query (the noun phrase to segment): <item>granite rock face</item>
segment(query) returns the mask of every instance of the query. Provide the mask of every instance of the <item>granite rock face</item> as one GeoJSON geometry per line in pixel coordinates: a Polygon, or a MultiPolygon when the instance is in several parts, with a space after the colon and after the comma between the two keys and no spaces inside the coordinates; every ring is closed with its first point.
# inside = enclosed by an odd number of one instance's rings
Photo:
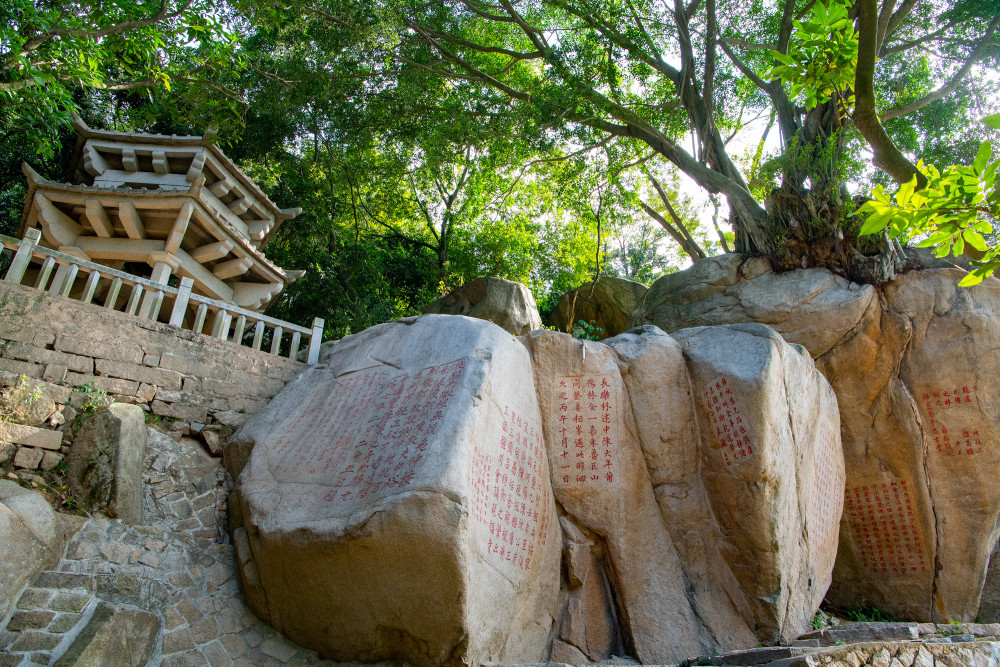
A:
{"type": "Polygon", "coordinates": [[[658,509],[633,419],[631,407],[613,349],[604,344],[577,340],[566,334],[543,330],[528,335],[555,496],[568,520],[601,536],[622,617],[627,619],[626,633],[639,661],[649,664],[667,664],[706,652],[712,647],[685,594],[682,566],[658,509]]]}
{"type": "Polygon", "coordinates": [[[342,340],[324,365],[314,367],[294,381],[237,432],[226,461],[238,484],[235,499],[243,523],[233,531],[239,569],[250,607],[260,617],[295,641],[337,661],[405,660],[419,665],[533,662],[546,659],[558,603],[560,535],[528,353],[510,334],[490,323],[463,317],[432,315],[381,325],[342,340]]]}
{"type": "Polygon", "coordinates": [[[56,514],[46,500],[37,492],[22,488],[16,483],[9,480],[0,480],[0,627],[5,624],[19,595],[29,580],[37,573],[58,560],[63,546],[63,530],[56,514]]]}
{"type": "Polygon", "coordinates": [[[426,314],[440,314],[463,315],[492,322],[514,335],[522,335],[541,327],[542,323],[532,294],[523,284],[495,277],[480,277],[427,305],[422,311],[426,314]]]}
{"type": "Polygon", "coordinates": [[[956,287],[963,273],[956,269],[938,268],[907,273],[879,289],[857,285],[823,270],[811,269],[774,274],[765,261],[728,255],[701,261],[687,271],[665,277],[653,285],[632,316],[632,323],[652,323],[669,332],[694,325],[758,322],[770,325],[789,342],[804,345],[837,394],[847,478],[840,547],[828,600],[843,608],[872,604],[899,618],[940,621],[975,619],[991,553],[1000,529],[1000,489],[993,478],[1000,454],[1000,429],[995,377],[1000,358],[997,321],[1000,316],[1000,282],[991,278],[969,289],[956,287]]]}
{"type": "Polygon", "coordinates": [[[766,642],[789,641],[806,631],[829,586],[837,549],[845,479],[836,396],[802,347],[788,345],[774,330],[764,325],[746,324],[686,329],[672,334],[683,350],[690,374],[703,441],[701,453],[704,464],[702,478],[723,539],[719,547],[750,609],[757,632],[766,642]]]}

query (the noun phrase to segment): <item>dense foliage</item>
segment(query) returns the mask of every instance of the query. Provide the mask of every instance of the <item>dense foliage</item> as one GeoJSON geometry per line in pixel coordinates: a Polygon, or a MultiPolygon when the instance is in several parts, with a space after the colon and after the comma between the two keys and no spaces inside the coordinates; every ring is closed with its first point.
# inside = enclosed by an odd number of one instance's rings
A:
{"type": "Polygon", "coordinates": [[[266,251],[282,266],[309,270],[271,309],[274,315],[302,322],[322,314],[333,337],[411,312],[448,289],[480,275],[495,275],[528,283],[544,312],[562,292],[604,272],[647,282],[694,259],[729,250],[766,254],[784,268],[819,265],[869,283],[888,279],[901,265],[898,240],[933,231],[937,222],[890,235],[857,206],[875,184],[908,183],[931,192],[952,164],[972,165],[990,130],[977,121],[994,110],[1000,4],[968,0],[753,0],[749,2],[621,0],[288,0],[280,4],[258,0],[47,3],[17,0],[0,13],[0,223],[7,234],[18,224],[24,193],[19,169],[23,159],[53,178],[65,178],[68,111],[77,110],[94,126],[199,134],[213,122],[226,149],[280,206],[301,206],[305,213],[282,227],[266,251]],[[703,189],[712,205],[711,227],[681,192],[687,182],[703,189]]]}

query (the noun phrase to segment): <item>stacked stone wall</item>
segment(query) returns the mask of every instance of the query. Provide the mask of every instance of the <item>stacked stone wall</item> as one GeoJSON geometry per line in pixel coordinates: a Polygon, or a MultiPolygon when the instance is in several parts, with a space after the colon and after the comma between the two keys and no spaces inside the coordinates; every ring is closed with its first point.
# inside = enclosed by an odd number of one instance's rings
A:
{"type": "MultiPolygon", "coordinates": [[[[199,432],[206,426],[236,427],[254,413],[306,367],[304,363],[172,326],[135,317],[27,287],[0,281],[0,385],[27,385],[27,389],[54,402],[56,410],[45,427],[64,431],[63,443],[53,431],[10,424],[0,425],[0,449],[17,445],[16,467],[30,469],[55,467],[69,440],[68,428],[77,413],[106,393],[109,401],[138,404],[151,415],[177,421],[180,428],[199,432]]],[[[15,453],[0,450],[1,461],[15,453]]]]}

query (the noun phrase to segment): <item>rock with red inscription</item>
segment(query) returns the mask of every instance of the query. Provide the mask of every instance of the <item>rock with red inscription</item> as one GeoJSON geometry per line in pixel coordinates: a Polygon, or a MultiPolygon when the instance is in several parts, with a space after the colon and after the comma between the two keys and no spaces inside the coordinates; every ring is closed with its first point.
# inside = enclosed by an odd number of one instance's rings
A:
{"type": "MultiPolygon", "coordinates": [[[[568,520],[601,537],[597,545],[586,550],[603,552],[614,594],[606,597],[618,601],[620,632],[641,662],[649,664],[673,663],[712,651],[712,640],[688,601],[681,563],[659,511],[637,435],[630,402],[613,349],[601,343],[581,341],[563,333],[543,330],[530,333],[525,339],[531,351],[555,495],[568,520]]],[[[580,598],[571,592],[570,602],[561,627],[563,639],[580,641],[581,632],[574,632],[572,626],[586,626],[586,644],[577,648],[593,654],[591,629],[603,625],[599,613],[589,608],[601,595],[583,590],[580,598]],[[578,600],[579,614],[573,606],[578,600]]],[[[585,558],[580,566],[572,565],[571,577],[597,577],[585,558]]],[[[578,538],[571,549],[584,550],[578,538]]]]}
{"type": "Polygon", "coordinates": [[[916,407],[916,418],[902,434],[907,446],[894,449],[878,448],[856,464],[866,474],[848,484],[849,537],[842,545],[840,595],[861,598],[867,589],[878,588],[880,598],[907,597],[921,617],[937,620],[975,620],[992,551],[1000,530],[1000,489],[995,476],[1000,464],[1000,392],[996,379],[1000,373],[1000,282],[991,278],[969,289],[956,287],[964,271],[943,269],[906,273],[884,287],[888,309],[904,319],[911,336],[898,364],[899,402],[916,407]]]}
{"type": "MultiPolygon", "coordinates": [[[[719,551],[734,576],[760,636],[766,642],[789,641],[807,630],[829,586],[837,549],[845,480],[837,399],[803,347],[789,345],[772,328],[754,323],[685,329],[672,334],[682,348],[690,376],[702,438],[701,449],[702,478],[713,513],[721,529],[719,551]]],[[[658,471],[664,467],[662,459],[655,464],[658,471]]]]}
{"type": "Polygon", "coordinates": [[[530,391],[531,363],[525,348],[495,324],[464,317],[431,315],[380,325],[342,340],[326,361],[299,376],[237,432],[226,459],[236,480],[233,538],[241,577],[252,611],[292,640],[336,661],[376,662],[395,659],[419,665],[537,662],[546,659],[558,604],[560,535],[535,393],[530,391]]]}
{"type": "Polygon", "coordinates": [[[991,475],[1000,454],[1000,431],[994,396],[1000,352],[996,342],[1000,312],[1000,284],[993,277],[970,289],[955,287],[963,271],[941,268],[906,273],[879,289],[858,285],[819,268],[774,274],[764,259],[727,255],[697,262],[691,269],[662,278],[651,287],[631,318],[634,324],[650,322],[669,332],[691,326],[758,321],[772,326],[788,341],[806,347],[838,397],[847,480],[840,548],[828,599],[840,609],[874,605],[895,617],[923,621],[974,620],[997,527],[1000,491],[991,475]]]}
{"type": "Polygon", "coordinates": [[[681,347],[674,339],[656,327],[646,326],[605,341],[617,354],[654,493],[666,527],[680,558],[692,607],[714,640],[718,653],[751,647],[760,642],[754,633],[755,618],[746,597],[724,556],[724,540],[702,480],[701,434],[690,383],[681,347]]]}

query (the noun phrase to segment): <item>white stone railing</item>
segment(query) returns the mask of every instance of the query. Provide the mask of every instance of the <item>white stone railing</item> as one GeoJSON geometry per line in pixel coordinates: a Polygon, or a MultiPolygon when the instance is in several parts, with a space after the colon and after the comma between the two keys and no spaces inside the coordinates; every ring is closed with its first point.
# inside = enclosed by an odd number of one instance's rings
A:
{"type": "Polygon", "coordinates": [[[220,301],[192,293],[193,281],[188,277],[182,278],[178,287],[168,286],[40,246],[40,230],[28,229],[21,240],[0,234],[0,245],[14,251],[13,259],[2,280],[20,285],[31,262],[41,263],[33,287],[69,298],[76,298],[85,303],[92,303],[102,280],[107,281],[103,301],[104,307],[147,319],[158,320],[164,300],[173,299],[169,324],[204,334],[206,320],[212,316],[211,337],[242,344],[249,326],[253,327],[252,349],[260,350],[267,329],[271,330],[270,354],[279,355],[284,335],[289,334],[291,338],[287,356],[295,360],[303,343],[308,345],[307,363],[316,364],[325,320],[315,317],[311,329],[279,320],[220,301]],[[131,290],[123,308],[117,307],[123,287],[131,290]],[[82,272],[89,274],[82,290],[74,292],[82,272]],[[187,317],[189,308],[193,310],[193,317],[187,317]]]}

